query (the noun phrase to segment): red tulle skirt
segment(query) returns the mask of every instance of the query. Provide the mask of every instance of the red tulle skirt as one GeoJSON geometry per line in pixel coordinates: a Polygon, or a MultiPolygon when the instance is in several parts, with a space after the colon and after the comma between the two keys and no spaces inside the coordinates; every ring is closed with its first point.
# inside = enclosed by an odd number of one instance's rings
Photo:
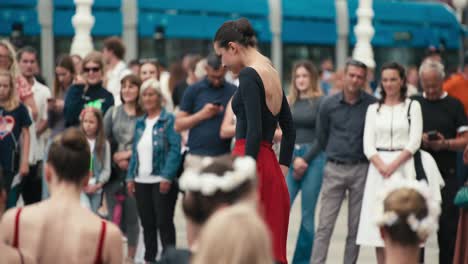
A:
{"type": "MultiPolygon", "coordinates": [[[[288,225],[289,221],[290,203],[289,195],[285,179],[275,154],[272,148],[272,144],[262,140],[259,152],[257,156],[258,190],[260,198],[260,203],[261,213],[271,233],[275,261],[283,263],[287,263],[286,252],[288,225]]],[[[236,141],[232,154],[235,156],[241,156],[245,155],[245,139],[240,139],[236,141]]]]}

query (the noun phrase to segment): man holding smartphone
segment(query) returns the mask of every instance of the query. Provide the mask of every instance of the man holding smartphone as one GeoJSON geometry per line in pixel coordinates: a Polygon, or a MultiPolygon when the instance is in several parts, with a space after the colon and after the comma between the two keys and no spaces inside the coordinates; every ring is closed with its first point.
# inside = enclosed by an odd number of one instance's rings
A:
{"type": "Polygon", "coordinates": [[[206,68],[207,76],[200,81],[188,87],[185,91],[180,106],[180,111],[176,114],[175,129],[178,133],[189,129],[189,135],[187,145],[189,149],[183,166],[188,167],[197,168],[202,165],[201,159],[204,157],[217,157],[225,155],[230,155],[230,147],[231,139],[222,139],[220,136],[220,129],[224,116],[226,105],[236,90],[235,86],[225,81],[225,70],[218,56],[213,53],[207,56],[207,64],[206,68]]]}
{"type": "Polygon", "coordinates": [[[459,210],[453,203],[456,194],[460,186],[458,181],[456,172],[457,164],[457,151],[464,149],[468,142],[468,123],[462,103],[458,100],[448,95],[443,91],[442,87],[445,75],[444,67],[439,61],[427,60],[420,66],[419,73],[423,92],[422,96],[416,96],[412,98],[418,101],[421,106],[423,117],[423,127],[422,148],[428,151],[434,158],[445,182],[445,185],[441,191],[442,199],[442,212],[439,221],[438,239],[439,249],[439,263],[453,263],[456,236],[459,210]]]}

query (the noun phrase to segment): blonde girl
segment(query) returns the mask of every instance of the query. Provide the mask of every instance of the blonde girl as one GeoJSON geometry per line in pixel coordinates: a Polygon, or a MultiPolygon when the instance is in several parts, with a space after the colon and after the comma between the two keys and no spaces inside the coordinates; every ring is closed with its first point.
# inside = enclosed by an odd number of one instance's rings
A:
{"type": "Polygon", "coordinates": [[[29,172],[29,167],[28,162],[30,141],[29,128],[31,121],[27,108],[20,102],[16,94],[14,78],[10,72],[5,70],[0,70],[0,164],[3,169],[6,190],[8,197],[7,208],[13,207],[17,199],[15,192],[10,193],[10,188],[14,175],[19,174],[25,177],[29,172]],[[18,142],[22,142],[21,146],[18,142]]]}
{"type": "Polygon", "coordinates": [[[9,72],[13,79],[15,84],[15,88],[17,91],[16,96],[29,108],[30,108],[33,119],[37,119],[36,118],[38,114],[38,110],[33,97],[32,84],[28,83],[26,79],[21,75],[17,61],[16,54],[15,50],[13,46],[9,41],[5,39],[0,39],[0,69],[5,70],[9,72]]]}

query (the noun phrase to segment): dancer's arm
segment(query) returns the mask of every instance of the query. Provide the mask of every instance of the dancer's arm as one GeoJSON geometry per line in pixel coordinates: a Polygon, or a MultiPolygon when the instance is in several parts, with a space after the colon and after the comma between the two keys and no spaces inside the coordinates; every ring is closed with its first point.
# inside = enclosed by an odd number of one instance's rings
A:
{"type": "Polygon", "coordinates": [[[260,89],[264,89],[259,85],[253,72],[242,70],[239,76],[239,91],[241,99],[244,103],[244,110],[246,114],[247,129],[246,134],[246,141],[245,154],[256,159],[259,151],[262,138],[262,114],[261,103],[263,99],[260,89]]]}
{"type": "Polygon", "coordinates": [[[284,166],[289,167],[292,157],[296,136],[296,132],[290,109],[285,95],[283,94],[282,106],[279,115],[279,124],[283,133],[281,143],[281,149],[279,157],[279,163],[284,166]]]}
{"type": "Polygon", "coordinates": [[[234,114],[231,106],[232,98],[231,99],[228,103],[225,110],[225,114],[221,125],[220,132],[220,137],[224,139],[226,139],[231,138],[235,136],[235,131],[236,127],[234,119],[235,115],[234,114]]]}

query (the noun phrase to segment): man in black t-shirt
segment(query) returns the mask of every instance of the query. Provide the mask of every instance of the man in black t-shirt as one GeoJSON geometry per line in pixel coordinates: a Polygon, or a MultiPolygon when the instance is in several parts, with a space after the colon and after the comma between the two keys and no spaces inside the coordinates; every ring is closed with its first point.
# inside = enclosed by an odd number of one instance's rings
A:
{"type": "Polygon", "coordinates": [[[424,91],[423,95],[414,97],[421,105],[423,117],[423,126],[422,147],[426,150],[433,156],[444,179],[445,185],[441,191],[442,197],[442,212],[439,221],[438,241],[439,247],[439,263],[452,263],[453,261],[458,219],[458,209],[453,202],[456,194],[460,186],[456,176],[457,154],[457,150],[463,150],[468,142],[468,124],[462,103],[458,100],[448,95],[442,88],[443,82],[445,75],[443,66],[440,62],[431,60],[426,60],[421,66],[419,71],[421,83],[424,91]]]}

